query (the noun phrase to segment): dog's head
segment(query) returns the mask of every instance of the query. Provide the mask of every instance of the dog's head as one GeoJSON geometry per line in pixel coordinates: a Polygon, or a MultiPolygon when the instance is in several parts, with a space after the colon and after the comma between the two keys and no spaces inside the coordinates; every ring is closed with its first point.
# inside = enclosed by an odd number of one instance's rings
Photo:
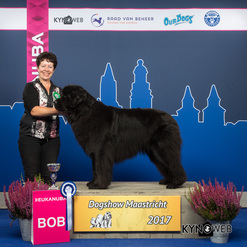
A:
{"type": "Polygon", "coordinates": [[[106,212],[104,216],[105,221],[106,220],[108,220],[112,219],[112,215],[111,212],[106,212]]]}
{"type": "Polygon", "coordinates": [[[63,88],[61,97],[55,101],[55,108],[60,111],[68,114],[74,112],[78,107],[79,106],[83,104],[83,106],[87,106],[88,107],[92,105],[94,101],[94,98],[90,95],[88,94],[86,90],[84,90],[81,86],[75,85],[68,85],[63,88]]]}

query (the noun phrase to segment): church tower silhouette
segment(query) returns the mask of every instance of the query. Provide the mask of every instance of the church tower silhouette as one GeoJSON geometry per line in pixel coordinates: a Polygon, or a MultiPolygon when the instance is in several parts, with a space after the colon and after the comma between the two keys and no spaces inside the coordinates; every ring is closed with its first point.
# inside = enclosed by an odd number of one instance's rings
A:
{"type": "Polygon", "coordinates": [[[152,102],[153,96],[151,93],[150,84],[147,80],[147,74],[148,72],[146,68],[143,64],[144,64],[144,61],[140,58],[137,62],[138,65],[135,68],[133,72],[134,76],[134,81],[132,84],[132,89],[129,91],[131,92],[130,99],[130,108],[139,108],[137,107],[144,108],[152,108],[152,102]]]}
{"type": "Polygon", "coordinates": [[[185,124],[186,123],[190,125],[195,123],[198,124],[199,120],[199,118],[200,110],[199,110],[194,106],[195,100],[192,95],[191,91],[190,86],[187,85],[185,91],[182,101],[182,107],[178,110],[177,111],[177,116],[175,116],[175,118],[179,117],[179,121],[181,121],[185,124]]]}
{"type": "Polygon", "coordinates": [[[110,63],[107,63],[105,71],[103,76],[101,76],[100,87],[100,98],[99,96],[98,100],[109,106],[112,106],[122,108],[122,106],[118,103],[117,98],[117,83],[114,77],[111,65],[110,63]]]}
{"type": "Polygon", "coordinates": [[[221,100],[219,96],[215,85],[212,85],[209,96],[207,99],[207,107],[206,107],[202,110],[203,112],[203,120],[204,124],[209,125],[220,126],[224,126],[225,124],[225,114],[226,110],[220,105],[220,102],[221,100]]]}

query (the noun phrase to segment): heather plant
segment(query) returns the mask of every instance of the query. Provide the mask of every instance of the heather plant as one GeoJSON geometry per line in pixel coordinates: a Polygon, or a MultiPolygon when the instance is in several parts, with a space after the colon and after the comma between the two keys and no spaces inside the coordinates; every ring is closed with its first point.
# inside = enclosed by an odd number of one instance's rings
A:
{"type": "Polygon", "coordinates": [[[209,184],[205,184],[204,180],[198,184],[195,183],[193,189],[190,189],[187,195],[184,195],[189,202],[193,210],[198,214],[204,218],[208,220],[217,221],[230,221],[234,219],[238,214],[241,208],[240,204],[240,200],[243,192],[244,186],[241,192],[237,194],[236,188],[232,182],[228,183],[226,189],[223,183],[219,183],[216,178],[214,186],[209,179],[209,184]]]}
{"type": "Polygon", "coordinates": [[[8,190],[8,196],[6,192],[6,188],[4,185],[4,193],[5,203],[9,211],[10,215],[9,214],[10,217],[13,221],[18,218],[23,219],[31,219],[32,217],[32,192],[36,190],[47,190],[49,187],[49,185],[40,180],[34,178],[34,181],[29,181],[29,179],[28,178],[26,182],[21,181],[23,180],[18,180],[11,183],[8,190]]]}

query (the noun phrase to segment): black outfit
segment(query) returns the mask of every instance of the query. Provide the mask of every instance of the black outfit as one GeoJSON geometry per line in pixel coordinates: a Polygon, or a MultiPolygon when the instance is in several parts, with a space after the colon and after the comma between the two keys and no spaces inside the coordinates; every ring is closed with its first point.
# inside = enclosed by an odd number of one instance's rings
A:
{"type": "Polygon", "coordinates": [[[58,156],[60,147],[59,128],[59,117],[56,115],[45,117],[34,117],[31,115],[31,111],[35,106],[52,107],[55,100],[56,100],[53,94],[55,92],[61,94],[61,88],[58,87],[51,82],[51,85],[49,94],[38,78],[35,81],[27,83],[23,92],[23,98],[25,111],[20,121],[19,142],[18,140],[20,154],[21,156],[25,174],[25,179],[29,178],[30,180],[34,179],[35,175],[41,174],[41,176],[46,182],[50,182],[50,173],[47,168],[47,163],[56,163],[58,156]]]}

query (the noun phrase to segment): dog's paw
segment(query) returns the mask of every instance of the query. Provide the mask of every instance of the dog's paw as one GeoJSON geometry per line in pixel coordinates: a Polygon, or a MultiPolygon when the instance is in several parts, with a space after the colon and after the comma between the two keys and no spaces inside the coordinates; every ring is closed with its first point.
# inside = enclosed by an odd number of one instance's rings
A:
{"type": "Polygon", "coordinates": [[[93,185],[93,180],[89,181],[86,185],[88,188],[92,183],[93,185]]]}
{"type": "Polygon", "coordinates": [[[169,181],[166,179],[162,179],[158,182],[160,183],[158,184],[165,185],[169,184],[169,181]]]}
{"type": "Polygon", "coordinates": [[[168,189],[175,189],[181,186],[173,184],[172,183],[168,183],[166,187],[168,189]]]}
{"type": "Polygon", "coordinates": [[[98,184],[93,182],[89,184],[88,187],[90,189],[106,189],[109,187],[107,186],[100,185],[98,184]]]}

